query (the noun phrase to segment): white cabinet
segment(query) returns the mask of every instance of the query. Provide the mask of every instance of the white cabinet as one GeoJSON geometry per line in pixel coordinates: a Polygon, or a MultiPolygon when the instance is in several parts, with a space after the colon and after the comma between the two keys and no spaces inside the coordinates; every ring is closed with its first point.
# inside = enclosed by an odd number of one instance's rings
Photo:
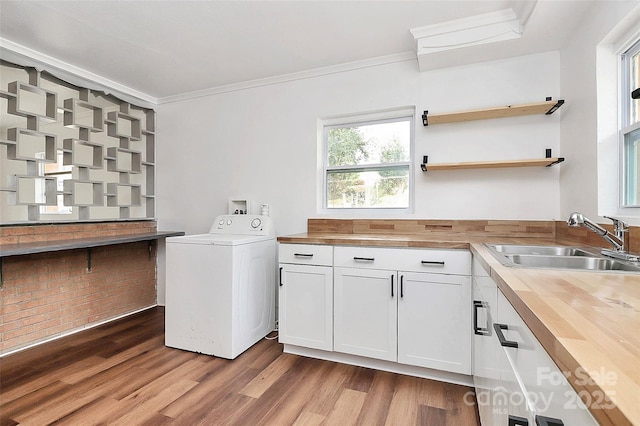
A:
{"type": "Polygon", "coordinates": [[[398,362],[413,365],[471,375],[471,341],[470,324],[471,288],[469,276],[420,273],[401,271],[399,275],[400,287],[398,303],[398,362]]]}
{"type": "MultiPolygon", "coordinates": [[[[566,379],[562,371],[558,368],[542,346],[500,290],[498,290],[498,324],[494,326],[497,336],[500,341],[510,365],[516,375],[519,386],[516,390],[526,397],[526,403],[534,416],[535,424],[541,424],[540,418],[546,418],[549,425],[563,424],[553,420],[561,420],[565,426],[575,425],[580,426],[596,425],[598,424],[566,379]],[[505,345],[504,341],[512,344],[505,345]],[[501,337],[498,328],[502,333],[501,337]]],[[[594,400],[593,403],[602,407],[607,402],[594,400]]],[[[571,374],[579,374],[579,372],[567,372],[571,374]]]]}
{"type": "Polygon", "coordinates": [[[475,258],[472,265],[473,288],[473,374],[479,413],[482,425],[507,425],[508,407],[498,406],[502,401],[509,401],[506,397],[506,389],[502,381],[503,371],[508,361],[496,338],[493,323],[497,316],[497,286],[475,258]]]}
{"type": "Polygon", "coordinates": [[[333,247],[327,246],[288,244],[279,244],[280,263],[279,292],[279,342],[330,351],[333,349],[333,269],[331,265],[333,247]]]}
{"type": "Polygon", "coordinates": [[[397,361],[397,275],[396,271],[356,268],[335,267],[334,272],[334,347],[335,351],[390,361],[397,361]]]}
{"type": "Polygon", "coordinates": [[[336,247],[334,253],[334,350],[339,352],[464,374],[471,374],[471,342],[470,323],[471,313],[470,252],[456,250],[400,249],[357,247],[336,247]]]}
{"type": "Polygon", "coordinates": [[[473,268],[474,290],[474,380],[480,416],[482,425],[553,425],[580,426],[597,425],[590,412],[567,381],[565,377],[495,283],[478,263],[474,260],[473,268]]]}

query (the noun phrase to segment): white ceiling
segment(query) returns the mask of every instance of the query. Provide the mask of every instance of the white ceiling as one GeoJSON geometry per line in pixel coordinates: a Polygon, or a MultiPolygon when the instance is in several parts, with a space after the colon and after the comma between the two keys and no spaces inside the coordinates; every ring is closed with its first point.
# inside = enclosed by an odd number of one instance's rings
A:
{"type": "MultiPolygon", "coordinates": [[[[312,70],[381,57],[409,57],[416,49],[410,29],[505,9],[532,2],[526,0],[320,1],[19,1],[0,0],[0,37],[90,72],[157,99],[238,83],[312,70]]],[[[520,39],[461,49],[448,53],[446,65],[460,64],[467,60],[479,61],[559,49],[570,35],[591,2],[584,0],[538,0],[520,39]]]]}

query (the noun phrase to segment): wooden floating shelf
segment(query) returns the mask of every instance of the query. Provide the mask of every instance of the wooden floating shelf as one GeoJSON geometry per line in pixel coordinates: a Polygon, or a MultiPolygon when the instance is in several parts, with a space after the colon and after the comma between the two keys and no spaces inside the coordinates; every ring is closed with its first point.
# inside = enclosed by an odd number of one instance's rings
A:
{"type": "Polygon", "coordinates": [[[515,160],[490,161],[476,162],[442,163],[436,163],[432,164],[424,163],[420,165],[423,171],[453,170],[464,169],[502,168],[527,167],[549,167],[564,161],[564,157],[553,157],[551,158],[515,160]]]}
{"type": "Polygon", "coordinates": [[[518,116],[540,114],[550,115],[564,104],[564,100],[559,100],[555,101],[548,98],[545,102],[506,106],[504,107],[488,108],[477,110],[472,110],[459,112],[436,114],[430,114],[426,110],[422,116],[424,126],[449,123],[488,119],[512,117],[518,116]]]}

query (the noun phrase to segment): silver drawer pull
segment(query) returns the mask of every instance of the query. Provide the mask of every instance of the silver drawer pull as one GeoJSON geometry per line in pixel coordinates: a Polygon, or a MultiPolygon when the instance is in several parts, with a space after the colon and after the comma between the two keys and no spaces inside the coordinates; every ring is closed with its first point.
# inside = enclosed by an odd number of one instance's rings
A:
{"type": "Polygon", "coordinates": [[[294,257],[299,257],[310,258],[314,256],[313,254],[299,253],[294,253],[294,257]]]}
{"type": "Polygon", "coordinates": [[[445,261],[429,261],[423,260],[422,259],[421,264],[426,265],[445,265],[445,261]]]}
{"type": "Polygon", "coordinates": [[[353,260],[356,261],[363,261],[372,262],[376,259],[375,258],[361,257],[353,257],[353,260]]]}

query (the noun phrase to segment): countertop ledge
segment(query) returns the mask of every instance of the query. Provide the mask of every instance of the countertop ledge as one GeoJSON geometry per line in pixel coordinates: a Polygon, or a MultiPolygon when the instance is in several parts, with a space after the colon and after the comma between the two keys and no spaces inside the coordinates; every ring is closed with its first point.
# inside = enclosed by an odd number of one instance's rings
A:
{"type": "Polygon", "coordinates": [[[516,238],[493,236],[469,236],[436,232],[423,235],[387,235],[308,233],[277,237],[280,243],[396,247],[467,249],[478,259],[560,369],[568,375],[568,380],[599,423],[605,425],[640,424],[640,274],[635,274],[519,268],[505,267],[496,260],[484,243],[503,243],[549,245],[582,245],[570,240],[546,238],[516,238]]]}
{"type": "Polygon", "coordinates": [[[96,237],[72,239],[10,244],[0,244],[0,257],[5,257],[59,251],[70,250],[82,248],[89,248],[143,241],[149,241],[161,239],[174,236],[180,236],[185,234],[181,231],[156,231],[152,232],[148,232],[96,237]]]}

